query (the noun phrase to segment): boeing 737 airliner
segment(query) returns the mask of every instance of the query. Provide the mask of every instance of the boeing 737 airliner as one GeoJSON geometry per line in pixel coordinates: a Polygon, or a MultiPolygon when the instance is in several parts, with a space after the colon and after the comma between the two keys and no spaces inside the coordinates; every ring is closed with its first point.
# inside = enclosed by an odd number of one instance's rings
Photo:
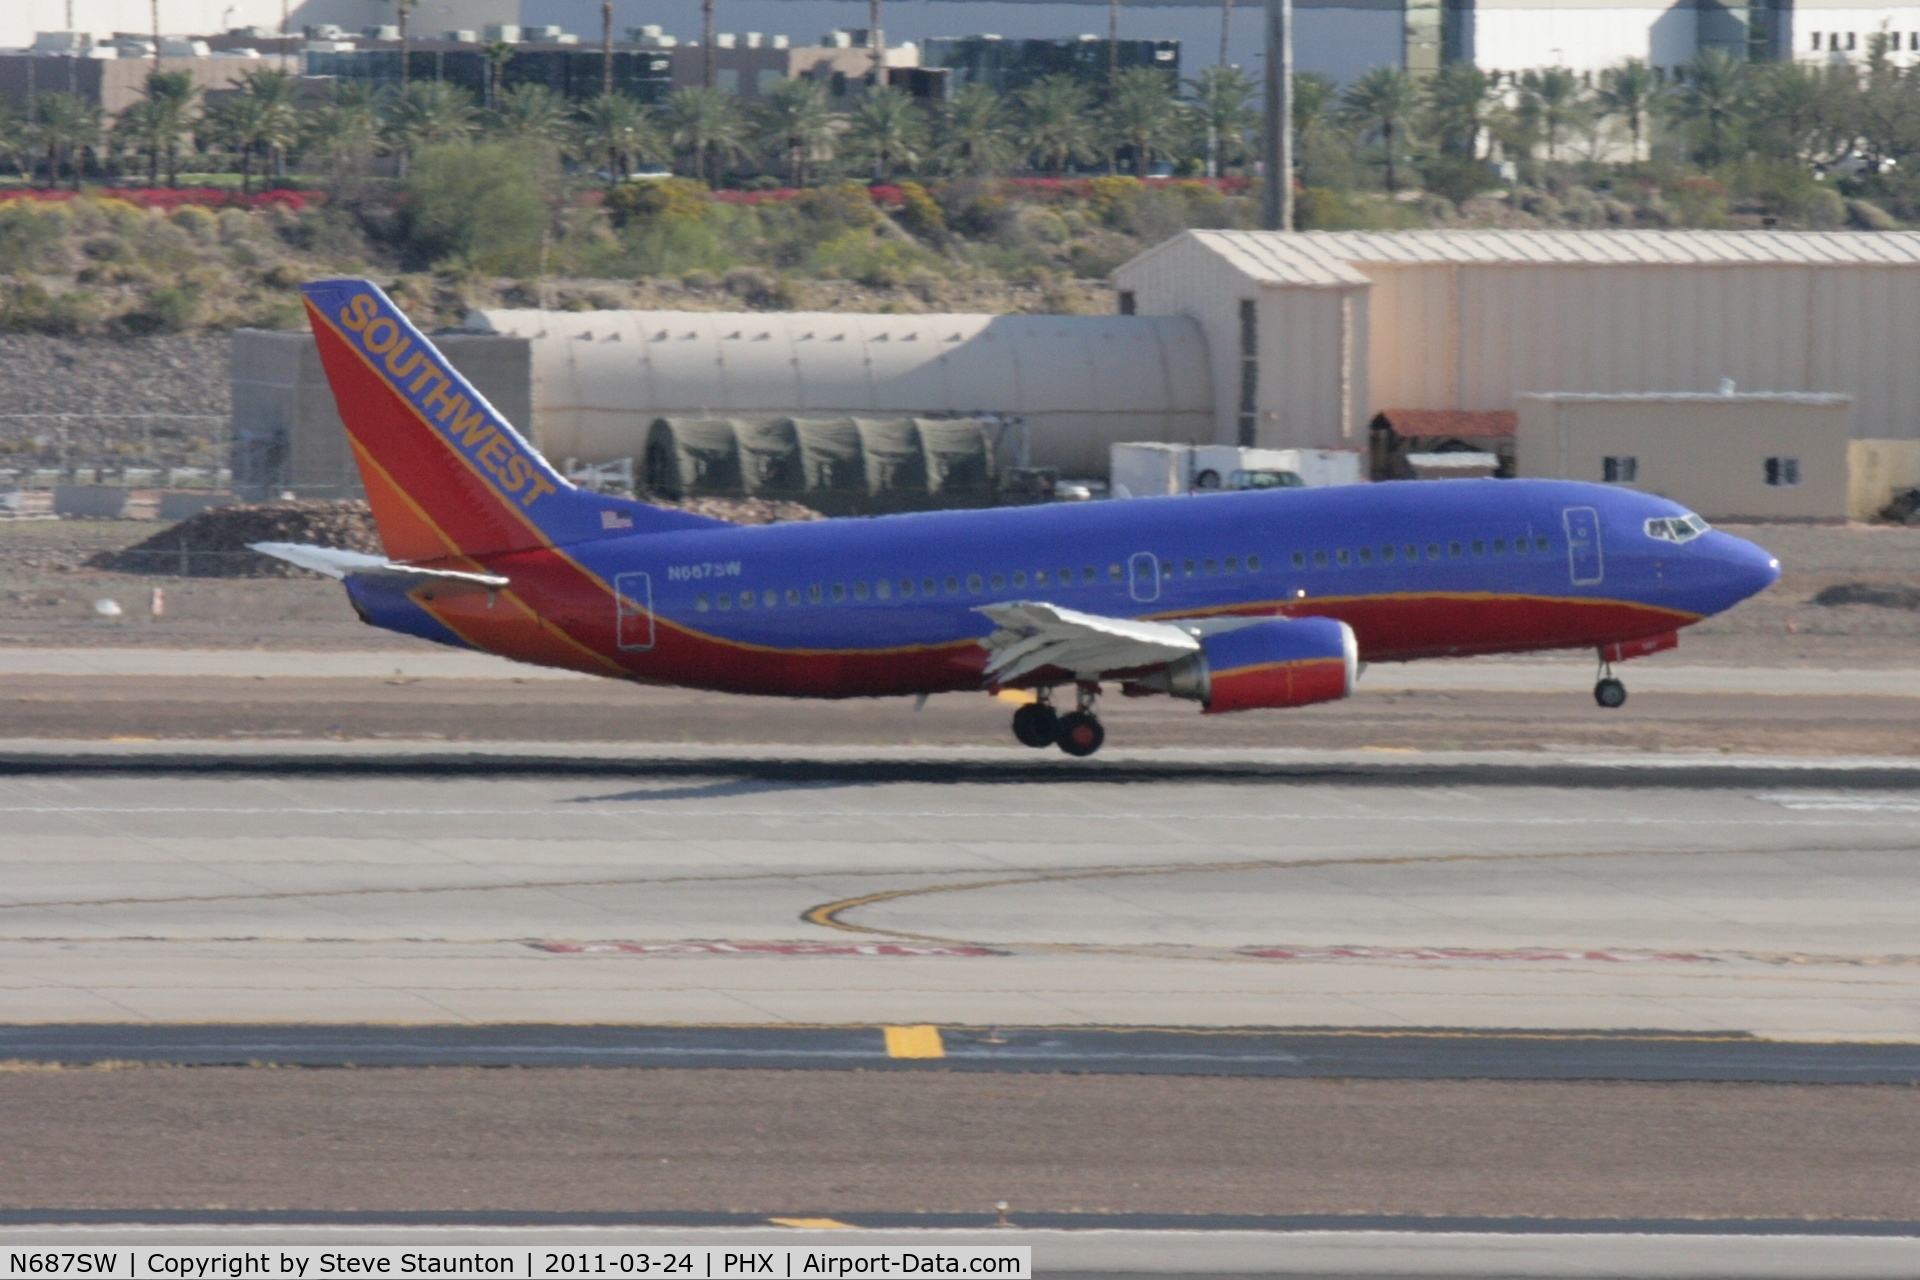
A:
{"type": "Polygon", "coordinates": [[[1633,491],[1575,482],[1500,480],[1395,483],[942,512],[745,527],[576,488],[551,468],[371,282],[333,279],[304,287],[319,351],[355,454],[386,557],[277,543],[258,549],[343,580],[354,607],[372,625],[524,661],[632,680],[753,694],[838,698],[1017,688],[1038,693],[1013,719],[1019,741],[1089,756],[1105,738],[1093,708],[1102,685],[1193,700],[1209,713],[1303,705],[1348,696],[1362,663],[1562,648],[1596,649],[1603,670],[1594,697],[1605,708],[1626,700],[1611,663],[1672,647],[1679,629],[1732,606],[1775,581],[1779,562],[1667,500],[1633,491]],[[1053,691],[1070,690],[1071,709],[1055,709],[1053,691]]]}

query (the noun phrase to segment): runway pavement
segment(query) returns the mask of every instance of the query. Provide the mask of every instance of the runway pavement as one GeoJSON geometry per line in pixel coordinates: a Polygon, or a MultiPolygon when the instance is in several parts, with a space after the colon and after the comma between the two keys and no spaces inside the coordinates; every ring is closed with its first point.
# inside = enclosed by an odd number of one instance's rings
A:
{"type": "MultiPolygon", "coordinates": [[[[450,679],[591,681],[595,676],[524,664],[485,653],[438,649],[413,650],[315,651],[136,648],[0,648],[0,677],[225,677],[238,679],[317,678],[352,679],[450,679]]],[[[1766,695],[1839,695],[1920,698],[1920,668],[1821,669],[1804,666],[1708,666],[1655,658],[1621,665],[1618,672],[1634,689],[1649,692],[1766,695]]],[[[1368,689],[1550,693],[1584,690],[1592,685],[1595,665],[1589,653],[1521,659],[1462,659],[1373,665],[1362,674],[1361,687],[1368,689]]]]}
{"type": "Polygon", "coordinates": [[[1079,775],[990,750],[906,759],[850,752],[560,753],[532,763],[503,749],[412,775],[419,751],[267,752],[279,765],[248,773],[246,754],[228,746],[196,762],[105,748],[90,757],[112,773],[59,765],[0,773],[0,998],[10,1023],[527,1023],[1456,1028],[1737,1032],[1790,1041],[1920,1041],[1920,866],[1914,861],[1920,774],[1900,762],[1740,767],[1739,762],[1384,759],[1240,761],[1136,752],[1079,775]]]}

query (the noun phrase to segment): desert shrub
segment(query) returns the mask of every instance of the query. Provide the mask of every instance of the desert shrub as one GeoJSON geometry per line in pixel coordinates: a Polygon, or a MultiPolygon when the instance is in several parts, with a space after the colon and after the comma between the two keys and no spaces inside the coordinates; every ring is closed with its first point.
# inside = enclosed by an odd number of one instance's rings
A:
{"type": "Polygon", "coordinates": [[[865,231],[850,230],[815,248],[807,263],[810,270],[823,277],[849,279],[874,287],[890,287],[902,284],[920,271],[934,269],[938,260],[922,248],[898,238],[882,238],[865,231]]]}
{"type": "Polygon", "coordinates": [[[68,336],[92,331],[99,322],[99,307],[90,291],[78,290],[56,294],[32,280],[17,280],[0,284],[0,331],[68,336]]]}
{"type": "Polygon", "coordinates": [[[27,200],[10,200],[0,204],[0,271],[11,273],[26,271],[52,272],[67,269],[69,261],[64,242],[72,222],[66,211],[58,206],[43,206],[27,200]]]}
{"type": "Polygon", "coordinates": [[[194,206],[183,206],[167,216],[170,221],[201,243],[211,243],[217,238],[219,227],[218,219],[206,209],[194,206]]]}
{"type": "Polygon", "coordinates": [[[416,156],[401,212],[401,242],[410,265],[421,267],[456,261],[488,274],[530,274],[538,270],[548,214],[540,193],[542,183],[525,153],[501,144],[460,144],[426,148],[416,156]]]}
{"type": "Polygon", "coordinates": [[[1498,180],[1489,163],[1454,153],[1439,153],[1420,168],[1423,187],[1427,190],[1446,197],[1456,205],[1462,205],[1476,196],[1497,186],[1498,180]]]}
{"type": "Polygon", "coordinates": [[[940,206],[918,182],[900,182],[899,189],[903,198],[903,205],[895,220],[912,233],[924,236],[938,236],[946,231],[946,221],[940,206]]]}
{"type": "Polygon", "coordinates": [[[155,290],[139,306],[121,317],[120,324],[127,332],[140,336],[181,332],[192,327],[199,315],[201,299],[199,290],[191,285],[182,284],[155,290]]]}
{"type": "Polygon", "coordinates": [[[617,184],[607,192],[603,206],[615,227],[650,226],[662,220],[699,220],[711,206],[709,191],[700,184],[686,179],[672,178],[663,180],[632,181],[617,184]]]}

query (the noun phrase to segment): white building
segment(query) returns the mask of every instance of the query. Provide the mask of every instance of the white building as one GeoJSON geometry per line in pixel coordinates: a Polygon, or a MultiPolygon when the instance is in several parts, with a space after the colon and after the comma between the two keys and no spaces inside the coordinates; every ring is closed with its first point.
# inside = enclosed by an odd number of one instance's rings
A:
{"type": "Polygon", "coordinates": [[[1710,232],[1706,231],[1305,233],[1189,231],[1156,246],[1114,271],[1123,309],[1142,315],[1190,315],[1204,332],[1211,371],[1214,440],[1266,447],[1365,447],[1372,417],[1391,409],[1514,410],[1521,393],[1712,392],[1730,378],[1741,391],[1837,393],[1853,397],[1852,431],[1857,438],[1920,439],[1920,233],[1710,232]]]}

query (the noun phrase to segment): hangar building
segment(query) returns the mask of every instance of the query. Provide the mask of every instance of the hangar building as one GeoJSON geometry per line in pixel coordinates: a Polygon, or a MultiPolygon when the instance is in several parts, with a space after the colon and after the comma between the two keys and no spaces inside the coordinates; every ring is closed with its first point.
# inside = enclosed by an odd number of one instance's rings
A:
{"type": "MultiPolygon", "coordinates": [[[[474,313],[462,333],[434,336],[448,356],[556,464],[570,458],[592,465],[645,456],[652,424],[666,418],[988,417],[1004,424],[998,442],[1001,463],[1053,467],[1073,476],[1105,476],[1110,445],[1133,440],[1204,442],[1213,438],[1212,392],[1201,326],[1187,317],[1001,315],[488,310],[474,313]]],[[[357,491],[357,477],[310,335],[241,330],[234,337],[235,478],[249,492],[290,489],[309,497],[357,491]]]]}
{"type": "Polygon", "coordinates": [[[1920,233],[1641,231],[1426,231],[1393,233],[1188,231],[1142,253],[1113,272],[1123,312],[1192,317],[1204,332],[1211,372],[1214,440],[1266,447],[1367,447],[1369,422],[1392,410],[1515,411],[1523,393],[1714,392],[1729,378],[1744,392],[1833,393],[1851,397],[1854,438],[1920,439],[1920,233]]]}

